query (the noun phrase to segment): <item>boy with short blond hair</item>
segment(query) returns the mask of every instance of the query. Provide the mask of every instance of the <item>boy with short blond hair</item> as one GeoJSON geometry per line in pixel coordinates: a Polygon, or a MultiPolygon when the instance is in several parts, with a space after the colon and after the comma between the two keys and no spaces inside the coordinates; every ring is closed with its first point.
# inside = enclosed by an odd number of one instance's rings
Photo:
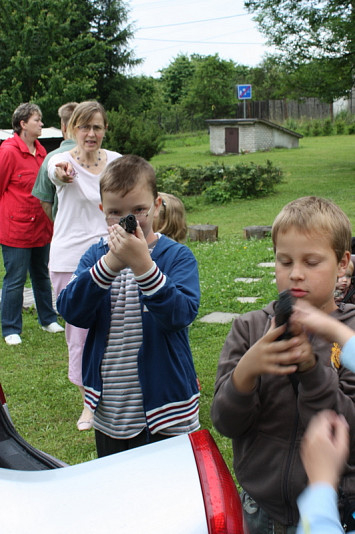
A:
{"type": "MultiPolygon", "coordinates": [[[[300,324],[292,324],[294,338],[281,340],[276,339],[285,331],[285,326],[275,327],[275,301],[261,310],[248,312],[235,320],[221,353],[216,380],[215,393],[211,412],[214,425],[225,436],[232,438],[236,478],[243,489],[242,500],[250,534],[295,533],[298,520],[297,497],[306,486],[307,479],[299,453],[300,440],[313,414],[323,409],[332,409],[345,416],[351,429],[355,428],[355,375],[340,364],[340,346],[314,334],[309,337],[300,324]]],[[[306,301],[355,330],[355,306],[347,304],[339,309],[334,302],[334,290],[337,278],[345,272],[350,259],[351,227],[349,220],[340,208],[326,199],[312,196],[301,198],[287,204],[274,221],[272,232],[275,254],[276,283],[279,292],[289,290],[296,302],[306,301]]],[[[353,452],[342,481],[342,489],[349,495],[355,495],[355,458],[353,452]]],[[[351,436],[354,451],[354,430],[351,436]]]]}
{"type": "Polygon", "coordinates": [[[140,156],[126,155],[108,165],[101,178],[100,187],[102,204],[100,206],[105,215],[109,230],[109,239],[92,246],[83,256],[72,280],[59,296],[57,306],[64,319],[75,326],[89,329],[83,356],[83,379],[86,405],[94,412],[94,423],[97,451],[100,456],[122,451],[171,436],[193,431],[199,428],[199,390],[188,338],[188,327],[197,315],[200,295],[197,263],[192,253],[187,247],[152,231],[153,219],[158,216],[161,201],[157,193],[154,168],[140,156]],[[131,233],[120,224],[120,219],[132,213],[137,221],[137,229],[131,233]]]}

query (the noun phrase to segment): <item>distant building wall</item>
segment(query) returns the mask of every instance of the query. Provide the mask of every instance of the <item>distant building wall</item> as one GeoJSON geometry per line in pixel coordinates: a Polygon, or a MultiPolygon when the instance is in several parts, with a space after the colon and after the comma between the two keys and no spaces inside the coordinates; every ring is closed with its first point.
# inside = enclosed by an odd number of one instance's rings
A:
{"type": "Polygon", "coordinates": [[[225,128],[223,125],[217,126],[217,125],[212,128],[210,128],[210,147],[212,152],[217,155],[220,155],[225,153],[225,128]]]}
{"type": "Polygon", "coordinates": [[[213,154],[221,155],[226,153],[226,128],[237,128],[239,132],[238,140],[239,144],[238,149],[233,153],[253,152],[275,148],[297,148],[299,145],[299,138],[303,136],[268,121],[257,119],[216,119],[214,120],[208,120],[210,135],[210,149],[213,154]]]}
{"type": "Polygon", "coordinates": [[[342,98],[338,100],[333,103],[333,108],[334,116],[341,112],[355,113],[355,88],[353,88],[350,93],[349,98],[342,98]]]}
{"type": "Polygon", "coordinates": [[[272,133],[273,133],[273,146],[276,148],[298,148],[299,146],[299,139],[297,138],[279,130],[274,129],[272,133]]]}
{"type": "Polygon", "coordinates": [[[242,125],[239,127],[240,133],[240,140],[239,144],[240,148],[240,152],[253,152],[261,150],[269,150],[274,147],[273,142],[273,135],[272,128],[257,122],[249,125],[242,125]]]}

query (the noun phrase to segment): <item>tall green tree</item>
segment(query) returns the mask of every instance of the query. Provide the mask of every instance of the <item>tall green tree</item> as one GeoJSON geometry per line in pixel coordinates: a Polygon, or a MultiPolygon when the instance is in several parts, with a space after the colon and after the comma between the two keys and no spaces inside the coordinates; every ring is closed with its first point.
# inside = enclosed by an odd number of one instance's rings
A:
{"type": "MultiPolygon", "coordinates": [[[[276,46],[294,70],[302,65],[309,65],[309,69],[317,68],[320,76],[327,76],[323,85],[327,84],[328,89],[323,96],[325,100],[342,96],[348,93],[354,82],[355,62],[355,0],[246,0],[245,5],[250,12],[255,14],[255,18],[261,31],[267,36],[269,44],[276,46]]],[[[303,81],[308,77],[304,72],[303,81]]],[[[310,76],[309,82],[313,81],[310,76]]]]}
{"type": "Polygon", "coordinates": [[[96,40],[104,45],[104,61],[102,66],[98,65],[98,78],[97,83],[100,96],[102,102],[108,109],[117,108],[122,104],[120,93],[125,84],[127,71],[135,65],[139,64],[143,60],[135,58],[131,50],[128,45],[129,41],[133,34],[131,26],[127,24],[128,16],[126,5],[122,0],[90,0],[94,11],[94,15],[91,26],[91,30],[93,35],[96,40]]]}
{"type": "Polygon", "coordinates": [[[179,103],[182,97],[186,96],[187,91],[192,79],[198,59],[196,55],[190,57],[184,54],[179,54],[168,66],[160,71],[161,75],[160,80],[165,98],[170,103],[174,105],[179,103]]]}
{"type": "Polygon", "coordinates": [[[298,100],[310,97],[316,97],[328,103],[332,103],[342,91],[344,82],[343,72],[335,69],[331,62],[327,59],[316,59],[297,65],[292,62],[286,60],[282,55],[267,55],[261,63],[256,67],[250,69],[249,81],[253,86],[253,98],[256,100],[291,99],[298,100]]]}
{"type": "Polygon", "coordinates": [[[247,77],[248,67],[236,65],[232,60],[223,60],[216,54],[199,58],[196,62],[195,69],[186,95],[182,100],[181,104],[189,113],[206,118],[222,118],[235,117],[237,100],[236,97],[236,84],[244,82],[247,77]]]}
{"type": "MultiPolygon", "coordinates": [[[[34,100],[41,106],[46,124],[58,123],[57,109],[62,103],[72,100],[80,101],[90,98],[99,98],[105,106],[104,96],[100,92],[105,86],[105,82],[110,79],[110,71],[116,74],[130,64],[131,59],[127,45],[131,33],[129,28],[120,33],[116,23],[114,37],[110,40],[104,38],[104,29],[98,28],[99,12],[102,3],[88,0],[2,0],[0,14],[0,118],[2,127],[11,124],[11,116],[14,109],[20,102],[34,100]],[[114,71],[110,70],[112,61],[114,65],[114,71]]],[[[116,8],[124,26],[124,3],[120,1],[111,2],[112,11],[116,8]]]]}
{"type": "Polygon", "coordinates": [[[248,83],[252,84],[254,100],[268,100],[281,99],[288,96],[288,86],[287,82],[289,75],[289,71],[287,67],[280,57],[276,55],[268,55],[255,67],[250,68],[248,83]]]}

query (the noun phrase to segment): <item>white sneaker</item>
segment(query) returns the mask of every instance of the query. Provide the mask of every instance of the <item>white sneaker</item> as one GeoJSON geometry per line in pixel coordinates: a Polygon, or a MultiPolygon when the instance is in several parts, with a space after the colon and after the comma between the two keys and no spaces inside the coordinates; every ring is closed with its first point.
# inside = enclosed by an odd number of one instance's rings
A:
{"type": "Polygon", "coordinates": [[[64,330],[64,328],[56,322],[53,322],[46,326],[42,326],[42,329],[50,333],[54,333],[63,332],[64,330]]]}
{"type": "Polygon", "coordinates": [[[9,335],[4,338],[7,345],[17,345],[22,343],[21,337],[17,334],[13,334],[9,335]]]}

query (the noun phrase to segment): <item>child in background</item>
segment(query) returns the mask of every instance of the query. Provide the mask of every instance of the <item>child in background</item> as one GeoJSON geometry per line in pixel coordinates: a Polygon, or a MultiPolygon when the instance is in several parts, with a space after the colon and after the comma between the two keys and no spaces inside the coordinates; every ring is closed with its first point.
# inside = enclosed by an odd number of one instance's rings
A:
{"type": "Polygon", "coordinates": [[[155,173],[151,165],[139,156],[126,155],[107,165],[100,182],[101,206],[109,228],[109,239],[92,246],[83,256],[72,280],[59,296],[57,306],[64,319],[75,326],[89,329],[83,355],[83,378],[86,406],[93,412],[96,444],[99,457],[129,449],[168,437],[193,431],[199,429],[199,390],[188,338],[188,327],[197,315],[200,296],[197,262],[189,248],[153,231],[153,220],[158,216],[161,200],[157,194],[155,173]],[[121,217],[133,214],[137,220],[137,230],[130,234],[119,224],[121,217]]]}
{"type": "Polygon", "coordinates": [[[350,261],[345,274],[341,277],[338,277],[335,293],[335,300],[338,305],[341,302],[355,303],[355,289],[354,284],[352,284],[354,269],[354,265],[352,261],[350,261]]]}
{"type": "MultiPolygon", "coordinates": [[[[214,425],[223,435],[232,438],[235,475],[243,489],[242,499],[246,520],[251,534],[270,534],[274,532],[295,533],[298,521],[297,497],[306,486],[307,478],[301,461],[299,449],[301,438],[312,416],[320,410],[331,409],[343,414],[351,428],[352,452],[342,482],[343,489],[349,495],[355,495],[354,441],[355,421],[355,375],[338,363],[340,348],[333,342],[314,335],[310,338],[300,325],[293,325],[294,338],[279,341],[278,337],[285,331],[285,326],[275,327],[275,301],[261,310],[249,312],[235,319],[220,356],[211,414],[214,425]]],[[[312,196],[298,199],[287,204],[275,219],[272,230],[276,266],[275,271],[278,291],[289,290],[297,302],[305,301],[355,330],[355,306],[347,304],[338,309],[333,298],[337,278],[345,273],[350,259],[351,231],[350,221],[340,208],[328,200],[312,196]]]]}
{"type": "Polygon", "coordinates": [[[172,194],[159,192],[159,196],[162,200],[162,202],[158,217],[153,222],[153,228],[154,232],[159,232],[176,241],[182,243],[186,241],[187,229],[185,208],[182,202],[179,198],[172,194]]]}

